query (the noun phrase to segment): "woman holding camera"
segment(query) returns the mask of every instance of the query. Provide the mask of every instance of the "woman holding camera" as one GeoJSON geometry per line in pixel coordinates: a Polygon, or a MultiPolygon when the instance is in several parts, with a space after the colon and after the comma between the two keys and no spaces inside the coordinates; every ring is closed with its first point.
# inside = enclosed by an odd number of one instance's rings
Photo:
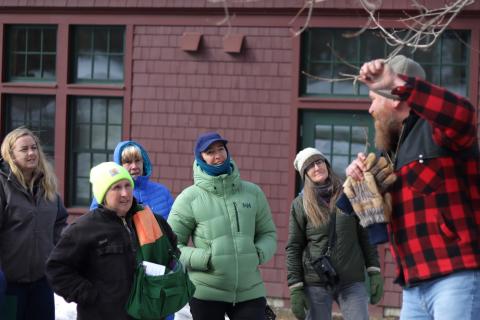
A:
{"type": "Polygon", "coordinates": [[[329,162],[321,152],[314,148],[305,148],[296,155],[294,166],[299,173],[304,183],[304,190],[292,201],[289,223],[289,235],[286,250],[288,283],[290,291],[292,312],[299,319],[331,319],[333,301],[337,302],[345,320],[368,320],[368,303],[377,304],[383,295],[383,280],[380,272],[378,256],[375,246],[370,245],[367,232],[360,225],[356,216],[342,214],[335,204],[342,191],[342,181],[333,171],[329,162]],[[365,270],[370,275],[370,298],[365,285],[365,270]]]}

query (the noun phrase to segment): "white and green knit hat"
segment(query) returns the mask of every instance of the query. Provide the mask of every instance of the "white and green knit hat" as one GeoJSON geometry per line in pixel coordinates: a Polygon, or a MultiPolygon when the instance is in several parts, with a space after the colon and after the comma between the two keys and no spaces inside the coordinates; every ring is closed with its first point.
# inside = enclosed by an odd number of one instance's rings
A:
{"type": "Polygon", "coordinates": [[[298,153],[295,158],[294,163],[294,167],[299,173],[302,179],[305,173],[306,172],[304,172],[307,167],[314,162],[320,159],[323,159],[329,166],[329,163],[327,159],[324,154],[317,149],[312,147],[308,147],[298,152],[298,153]]]}
{"type": "Polygon", "coordinates": [[[93,194],[98,203],[102,205],[105,195],[111,186],[121,180],[128,180],[133,188],[134,184],[133,180],[129,173],[126,169],[114,162],[103,162],[96,166],[91,169],[90,174],[90,180],[92,187],[93,194]]]}

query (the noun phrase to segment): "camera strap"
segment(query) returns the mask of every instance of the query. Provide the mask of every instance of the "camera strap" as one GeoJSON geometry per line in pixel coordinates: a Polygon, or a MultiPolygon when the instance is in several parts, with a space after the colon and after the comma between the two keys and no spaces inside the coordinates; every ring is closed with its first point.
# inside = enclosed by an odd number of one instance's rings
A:
{"type": "MultiPolygon", "coordinates": [[[[331,253],[336,241],[336,212],[334,212],[331,216],[329,223],[329,234],[328,238],[327,247],[323,254],[325,256],[326,256],[330,257],[331,253]]],[[[306,250],[306,255],[308,259],[311,263],[312,261],[311,255],[309,249],[306,250]]]]}
{"type": "Polygon", "coordinates": [[[325,253],[324,255],[330,257],[331,253],[336,241],[336,212],[334,212],[331,216],[329,224],[329,235],[326,252],[325,253]]]}

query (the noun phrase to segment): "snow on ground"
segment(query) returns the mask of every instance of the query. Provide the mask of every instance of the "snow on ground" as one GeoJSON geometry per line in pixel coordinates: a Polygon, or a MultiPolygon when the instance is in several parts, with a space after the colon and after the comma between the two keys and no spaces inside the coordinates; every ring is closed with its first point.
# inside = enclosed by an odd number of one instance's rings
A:
{"type": "Polygon", "coordinates": [[[73,303],[68,303],[61,297],[55,294],[55,308],[56,320],[75,320],[77,315],[76,310],[76,304],[72,302],[73,303]]]}
{"type": "MultiPolygon", "coordinates": [[[[77,313],[76,312],[76,304],[72,302],[73,303],[68,303],[61,297],[55,294],[55,306],[56,320],[76,320],[77,313]]],[[[178,311],[175,315],[175,320],[192,320],[188,303],[185,307],[178,311]]],[[[226,316],[225,319],[229,319],[226,316]]]]}

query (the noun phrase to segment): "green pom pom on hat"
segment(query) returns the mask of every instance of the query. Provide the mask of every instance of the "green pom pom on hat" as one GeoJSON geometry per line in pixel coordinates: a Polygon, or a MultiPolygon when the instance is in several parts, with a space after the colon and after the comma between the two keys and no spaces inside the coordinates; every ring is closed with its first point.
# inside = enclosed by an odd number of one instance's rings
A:
{"type": "Polygon", "coordinates": [[[122,180],[128,180],[133,188],[134,184],[133,180],[129,173],[126,169],[114,162],[103,162],[96,166],[91,169],[90,174],[90,182],[92,186],[93,195],[99,204],[103,203],[105,195],[112,185],[122,180]]]}

